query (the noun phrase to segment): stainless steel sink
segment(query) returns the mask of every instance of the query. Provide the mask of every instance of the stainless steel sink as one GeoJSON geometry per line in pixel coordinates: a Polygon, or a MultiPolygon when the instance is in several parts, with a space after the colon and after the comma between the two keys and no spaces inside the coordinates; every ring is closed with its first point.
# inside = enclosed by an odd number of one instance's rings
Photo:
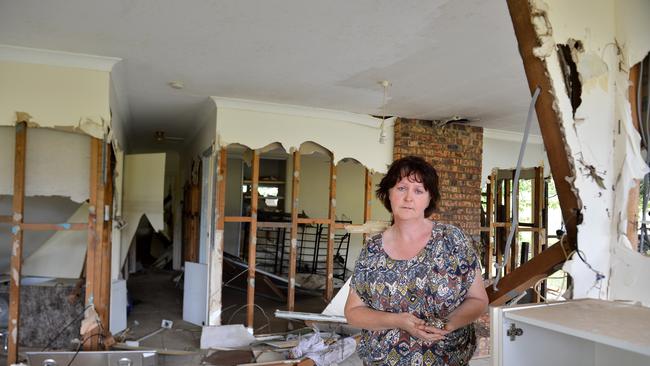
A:
{"type": "Polygon", "coordinates": [[[125,366],[157,366],[157,355],[155,351],[114,351],[86,352],[82,351],[75,356],[75,352],[27,352],[28,362],[30,366],[125,366]],[[74,356],[74,362],[70,362],[74,356]]]}

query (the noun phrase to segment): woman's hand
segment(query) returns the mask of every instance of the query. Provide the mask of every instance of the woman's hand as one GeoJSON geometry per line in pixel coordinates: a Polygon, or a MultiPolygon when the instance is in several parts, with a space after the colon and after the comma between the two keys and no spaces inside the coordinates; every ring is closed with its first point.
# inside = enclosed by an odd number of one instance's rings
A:
{"type": "Polygon", "coordinates": [[[419,318],[412,314],[408,313],[399,313],[399,327],[406,331],[414,337],[418,338],[426,342],[430,343],[438,341],[444,338],[448,331],[436,328],[432,326],[427,326],[424,320],[419,318]]]}

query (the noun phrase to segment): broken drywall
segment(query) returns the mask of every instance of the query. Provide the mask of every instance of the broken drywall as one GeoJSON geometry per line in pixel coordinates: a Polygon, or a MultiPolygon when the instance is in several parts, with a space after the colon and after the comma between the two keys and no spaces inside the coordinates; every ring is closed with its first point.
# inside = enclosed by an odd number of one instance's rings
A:
{"type": "MultiPolygon", "coordinates": [[[[142,215],[146,215],[153,228],[158,231],[164,229],[163,217],[165,156],[164,152],[156,154],[133,154],[125,155],[124,162],[123,196],[122,205],[122,220],[125,225],[122,230],[119,261],[117,262],[119,271],[125,259],[142,215]]],[[[119,258],[113,258],[114,263],[119,258]]]]}
{"type": "Polygon", "coordinates": [[[336,163],[344,158],[353,158],[372,170],[384,173],[392,161],[393,135],[392,119],[386,121],[384,129],[386,133],[385,143],[379,143],[381,119],[359,114],[285,105],[219,98],[214,98],[217,108],[217,132],[220,147],[233,143],[239,143],[254,149],[262,148],[273,142],[278,142],[291,151],[299,149],[304,142],[311,141],[331,151],[336,163]]]}
{"type": "MultiPolygon", "coordinates": [[[[77,202],[83,202],[89,198],[90,139],[88,136],[78,134],[38,128],[28,128],[27,133],[25,176],[25,196],[66,196],[77,202]]],[[[0,126],[0,194],[13,194],[14,151],[15,127],[8,127],[0,126]]]]}
{"type": "MultiPolygon", "coordinates": [[[[55,197],[26,197],[24,208],[24,221],[28,223],[66,223],[69,218],[79,209],[80,204],[71,200],[67,197],[53,196],[55,197]]],[[[12,243],[12,225],[8,223],[0,223],[0,273],[8,273],[10,270],[10,263],[12,243]]],[[[25,231],[23,243],[23,258],[28,258],[42,247],[44,243],[51,239],[57,233],[53,231],[25,231]]],[[[0,214],[9,214],[12,210],[12,195],[0,195],[0,214]]],[[[54,258],[53,262],[60,266],[67,263],[65,252],[61,251],[59,255],[54,258]]],[[[54,276],[62,272],[58,269],[48,276],[54,276]]],[[[77,272],[73,277],[78,277],[81,272],[77,272]]],[[[87,222],[87,216],[85,220],[80,222],[87,222]]]]}
{"type": "MultiPolygon", "coordinates": [[[[25,258],[22,268],[22,276],[33,276],[63,278],[79,278],[84,266],[86,254],[88,234],[87,230],[79,231],[57,231],[36,251],[32,254],[28,256],[22,256],[25,258]]],[[[88,223],[88,203],[83,203],[74,213],[74,214],[63,222],[67,223],[88,223]]]]}
{"type": "Polygon", "coordinates": [[[41,127],[58,128],[66,130],[76,130],[100,139],[104,138],[104,131],[110,126],[109,97],[109,72],[76,68],[4,61],[5,47],[0,47],[0,116],[0,125],[13,126],[17,121],[17,112],[29,118],[28,122],[41,127]]]}
{"type": "Polygon", "coordinates": [[[629,190],[634,178],[642,177],[648,167],[640,160],[638,133],[631,127],[631,114],[627,98],[629,68],[650,50],[650,27],[646,19],[650,9],[647,1],[640,1],[586,0],[574,1],[551,0],[534,2],[538,10],[533,17],[537,32],[543,43],[536,54],[545,61],[553,86],[555,96],[556,111],[561,118],[571,162],[575,168],[575,176],[564,178],[572,181],[582,203],[582,224],[578,226],[578,246],[586,263],[575,254],[564,266],[574,279],[574,296],[616,299],[622,296],[629,300],[639,300],[648,303],[648,287],[641,281],[629,281],[624,272],[637,274],[650,265],[650,259],[630,250],[623,250],[626,241],[621,237],[625,235],[625,209],[629,190]],[[558,44],[571,45],[572,49],[564,54],[564,63],[575,63],[575,71],[580,75],[567,75],[567,68],[562,69],[556,48],[558,44]],[[572,105],[565,83],[568,79],[580,81],[580,102],[572,105]]]}

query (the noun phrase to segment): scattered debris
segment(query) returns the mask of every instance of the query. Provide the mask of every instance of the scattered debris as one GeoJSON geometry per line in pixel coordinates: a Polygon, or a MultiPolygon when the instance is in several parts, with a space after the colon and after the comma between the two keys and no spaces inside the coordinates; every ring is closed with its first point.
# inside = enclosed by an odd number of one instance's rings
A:
{"type": "Polygon", "coordinates": [[[140,343],[144,340],[162,332],[168,329],[171,329],[173,325],[173,321],[165,319],[164,318],[161,322],[161,327],[158,329],[134,341],[126,341],[126,345],[134,347],[139,347],[140,343]]]}
{"type": "Polygon", "coordinates": [[[200,345],[200,349],[212,349],[237,348],[246,347],[257,340],[242,324],[235,324],[233,325],[209,326],[204,326],[201,336],[200,345]]]}

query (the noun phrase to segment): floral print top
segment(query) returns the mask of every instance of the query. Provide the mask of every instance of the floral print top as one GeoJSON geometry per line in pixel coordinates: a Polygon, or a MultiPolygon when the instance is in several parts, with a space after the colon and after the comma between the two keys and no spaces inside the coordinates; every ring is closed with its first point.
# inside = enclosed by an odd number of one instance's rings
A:
{"type": "MultiPolygon", "coordinates": [[[[351,285],[365,304],[372,309],[388,312],[409,312],[422,319],[445,318],[462,303],[480,267],[475,251],[459,228],[455,226],[434,222],[431,236],[425,247],[414,257],[406,260],[396,260],[389,257],[383,248],[382,234],[375,235],[367,241],[358,258],[352,278],[351,285]]],[[[399,329],[390,329],[378,331],[363,330],[362,337],[357,350],[365,365],[467,365],[476,348],[476,338],[473,324],[452,331],[441,341],[428,343],[412,336],[406,331],[399,329]]]]}

